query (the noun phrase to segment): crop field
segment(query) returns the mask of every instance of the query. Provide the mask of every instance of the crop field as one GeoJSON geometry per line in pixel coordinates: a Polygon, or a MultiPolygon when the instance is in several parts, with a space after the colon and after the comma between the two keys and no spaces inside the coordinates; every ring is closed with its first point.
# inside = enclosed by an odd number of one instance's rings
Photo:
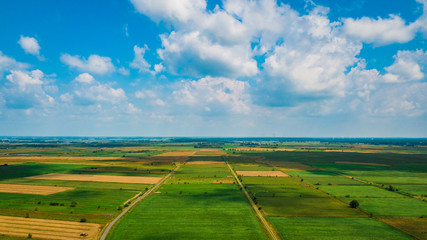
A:
{"type": "MultiPolygon", "coordinates": [[[[263,232],[245,199],[236,184],[204,184],[198,183],[178,184],[171,179],[151,197],[146,200],[137,207],[125,218],[121,221],[109,239],[224,239],[267,239],[263,232]]],[[[220,176],[231,173],[227,172],[227,168],[221,165],[216,167],[212,165],[184,165],[176,175],[181,174],[195,178],[216,178],[212,174],[220,176]]]]}
{"type": "Polygon", "coordinates": [[[309,240],[314,239],[328,240],[333,239],[353,239],[357,240],[370,239],[412,239],[412,238],[383,223],[370,218],[341,218],[319,217],[271,217],[269,218],[278,231],[283,239],[293,239],[297,240],[301,239],[305,239],[309,240]]]}
{"type": "Polygon", "coordinates": [[[16,193],[29,194],[44,195],[48,195],[65,191],[72,190],[75,188],[69,187],[64,187],[46,186],[28,185],[8,184],[0,184],[0,192],[5,193],[16,193]]]}
{"type": "Polygon", "coordinates": [[[27,239],[29,234],[35,239],[99,239],[104,230],[108,239],[270,239],[270,230],[278,234],[280,239],[427,239],[427,148],[418,146],[361,144],[327,142],[297,142],[229,140],[179,139],[114,140],[110,139],[78,140],[21,140],[11,139],[0,144],[0,239],[10,240],[27,239]],[[106,226],[114,219],[118,220],[110,229],[106,226]],[[359,204],[354,207],[349,204],[355,201],[359,204]],[[123,211],[128,212],[118,219],[123,211]],[[260,215],[267,221],[265,225],[260,215]],[[83,232],[89,235],[80,236],[83,232]]]}
{"type": "Polygon", "coordinates": [[[48,174],[29,177],[27,178],[36,179],[54,180],[77,181],[87,181],[102,182],[125,183],[153,184],[158,183],[161,179],[161,177],[143,177],[127,176],[105,175],[101,175],[79,174],[69,174],[52,173],[48,174]]]}
{"type": "Polygon", "coordinates": [[[83,233],[87,235],[83,239],[95,239],[101,227],[99,224],[75,222],[52,220],[39,219],[2,216],[0,214],[0,234],[6,234],[10,236],[23,237],[27,238],[31,234],[32,238],[43,239],[73,240],[82,239],[81,234],[83,233]]]}
{"type": "Polygon", "coordinates": [[[289,175],[280,171],[236,171],[237,174],[241,176],[250,176],[267,177],[289,177],[289,175]]]}

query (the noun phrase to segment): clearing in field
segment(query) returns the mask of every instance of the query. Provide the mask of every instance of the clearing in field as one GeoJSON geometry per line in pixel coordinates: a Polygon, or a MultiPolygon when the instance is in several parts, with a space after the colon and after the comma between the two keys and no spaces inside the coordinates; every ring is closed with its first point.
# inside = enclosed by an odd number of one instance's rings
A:
{"type": "Polygon", "coordinates": [[[163,178],[159,177],[143,177],[127,176],[105,175],[101,175],[79,174],[68,174],[53,173],[49,174],[42,175],[29,177],[27,178],[35,179],[56,180],[79,181],[85,181],[104,182],[127,183],[150,184],[154,184],[158,182],[163,178]]]}
{"type": "Polygon", "coordinates": [[[31,233],[32,238],[43,239],[67,240],[88,239],[94,239],[99,231],[101,226],[99,224],[52,220],[28,218],[0,216],[0,234],[2,234],[17,237],[28,237],[31,233]],[[83,233],[88,235],[84,237],[80,235],[83,233]]]}
{"type": "Polygon", "coordinates": [[[193,162],[188,162],[185,164],[190,165],[202,165],[217,164],[225,164],[225,162],[213,161],[191,161],[193,162]]]}
{"type": "Polygon", "coordinates": [[[29,194],[44,195],[48,195],[65,191],[72,190],[75,188],[71,187],[63,187],[49,186],[29,185],[9,184],[0,184],[0,192],[7,193],[14,193],[29,194]]]}
{"type": "Polygon", "coordinates": [[[241,176],[250,176],[267,177],[289,177],[289,175],[280,171],[236,171],[237,174],[241,176]]]}
{"type": "Polygon", "coordinates": [[[386,164],[373,163],[359,162],[355,162],[341,161],[337,161],[334,163],[339,164],[350,164],[359,165],[374,166],[389,166],[387,167],[391,166],[386,164]]]}

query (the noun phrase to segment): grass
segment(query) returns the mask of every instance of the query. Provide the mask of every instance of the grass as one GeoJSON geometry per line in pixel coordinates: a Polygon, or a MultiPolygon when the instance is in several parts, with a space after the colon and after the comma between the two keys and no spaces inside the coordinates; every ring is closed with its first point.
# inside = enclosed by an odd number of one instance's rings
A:
{"type": "Polygon", "coordinates": [[[265,213],[269,216],[296,217],[360,217],[365,215],[362,213],[335,199],[329,198],[316,198],[294,197],[257,197],[259,203],[265,213]]]}
{"type": "Polygon", "coordinates": [[[354,199],[358,201],[360,205],[359,206],[360,208],[377,216],[390,216],[413,217],[418,217],[422,215],[427,215],[427,203],[413,198],[343,198],[342,200],[349,202],[354,199]]]}
{"type": "Polygon", "coordinates": [[[360,186],[355,186],[341,185],[339,186],[319,186],[319,189],[338,197],[343,197],[347,196],[354,197],[403,197],[403,196],[397,193],[386,190],[373,186],[366,185],[360,186]]]}
{"type": "Polygon", "coordinates": [[[410,193],[417,196],[427,196],[427,185],[392,185],[398,189],[400,190],[398,191],[410,193]]]}
{"type": "Polygon", "coordinates": [[[258,185],[252,184],[247,186],[247,190],[251,192],[256,193],[256,197],[272,197],[273,195],[276,197],[328,197],[327,195],[315,189],[302,185],[303,184],[297,185],[276,185],[278,184],[272,185],[258,185]]]}
{"type": "Polygon", "coordinates": [[[162,194],[206,194],[240,194],[240,191],[237,185],[238,184],[183,184],[176,186],[178,185],[167,185],[167,184],[162,186],[159,190],[162,194]]]}
{"type": "Polygon", "coordinates": [[[413,236],[419,239],[427,239],[427,218],[411,217],[385,217],[380,220],[394,227],[412,235],[413,236]]]}
{"type": "Polygon", "coordinates": [[[110,239],[127,239],[131,240],[136,239],[266,239],[256,219],[252,213],[249,206],[243,196],[239,194],[223,194],[215,195],[195,194],[191,195],[165,194],[156,194],[145,200],[123,219],[118,225],[111,235],[110,239]]]}
{"type": "Polygon", "coordinates": [[[309,240],[313,239],[322,240],[348,239],[357,240],[380,239],[392,239],[396,240],[403,239],[412,239],[391,227],[372,218],[327,218],[295,217],[286,218],[282,217],[269,217],[269,219],[278,231],[280,236],[284,239],[309,240]]]}
{"type": "Polygon", "coordinates": [[[323,176],[319,177],[302,177],[304,181],[304,182],[308,182],[312,184],[329,185],[327,184],[338,185],[364,185],[364,183],[342,176],[323,176]]]}
{"type": "Polygon", "coordinates": [[[25,177],[39,175],[56,172],[60,172],[62,173],[69,172],[73,170],[85,167],[91,167],[83,165],[61,164],[53,164],[31,163],[27,163],[25,164],[21,164],[5,166],[0,166],[0,180],[25,177]]]}

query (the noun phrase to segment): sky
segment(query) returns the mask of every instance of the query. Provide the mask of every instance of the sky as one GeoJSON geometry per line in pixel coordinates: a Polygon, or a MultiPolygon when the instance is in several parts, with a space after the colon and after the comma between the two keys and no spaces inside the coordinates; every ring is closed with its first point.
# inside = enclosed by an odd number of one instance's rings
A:
{"type": "Polygon", "coordinates": [[[427,0],[282,0],[95,0],[91,1],[39,0],[0,1],[0,136],[148,136],[253,137],[427,137],[427,0]]]}

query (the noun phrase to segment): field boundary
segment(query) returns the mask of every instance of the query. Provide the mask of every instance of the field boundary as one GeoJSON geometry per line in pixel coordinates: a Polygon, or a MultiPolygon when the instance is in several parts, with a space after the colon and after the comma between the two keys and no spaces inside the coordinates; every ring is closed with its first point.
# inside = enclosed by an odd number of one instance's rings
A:
{"type": "Polygon", "coordinates": [[[258,208],[251,198],[241,182],[235,172],[232,168],[230,164],[227,161],[226,163],[233,175],[236,180],[240,186],[244,194],[248,200],[253,209],[263,224],[265,229],[267,230],[271,239],[277,240],[282,239],[278,236],[277,232],[271,224],[267,221],[259,210],[258,208]]]}

